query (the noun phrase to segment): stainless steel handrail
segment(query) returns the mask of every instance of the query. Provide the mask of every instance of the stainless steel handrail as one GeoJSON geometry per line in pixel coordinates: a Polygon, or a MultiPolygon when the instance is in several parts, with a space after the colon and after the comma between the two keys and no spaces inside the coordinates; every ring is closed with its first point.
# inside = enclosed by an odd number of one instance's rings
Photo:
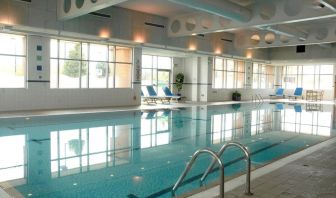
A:
{"type": "Polygon", "coordinates": [[[261,103],[262,102],[264,102],[264,99],[261,94],[256,94],[252,95],[252,102],[257,102],[257,101],[261,103]]]}
{"type": "Polygon", "coordinates": [[[191,159],[188,163],[186,167],[181,175],[177,181],[172,189],[172,195],[175,196],[175,193],[177,189],[180,185],[192,167],[193,164],[200,154],[205,153],[210,154],[213,158],[213,159],[212,163],[215,164],[217,160],[218,165],[219,163],[220,169],[220,198],[224,198],[224,166],[219,156],[213,151],[209,149],[198,149],[193,155],[191,159]]]}
{"type": "MultiPolygon", "coordinates": [[[[250,188],[250,183],[251,167],[251,163],[250,154],[247,148],[241,144],[237,142],[231,142],[224,144],[219,151],[217,155],[220,157],[221,157],[224,152],[228,147],[233,147],[231,146],[237,147],[243,151],[245,156],[245,159],[247,162],[246,170],[247,168],[246,177],[245,194],[248,195],[253,195],[250,188]]],[[[201,183],[204,182],[204,181],[213,168],[215,164],[215,163],[214,159],[206,171],[203,175],[201,179],[201,183]]]]}

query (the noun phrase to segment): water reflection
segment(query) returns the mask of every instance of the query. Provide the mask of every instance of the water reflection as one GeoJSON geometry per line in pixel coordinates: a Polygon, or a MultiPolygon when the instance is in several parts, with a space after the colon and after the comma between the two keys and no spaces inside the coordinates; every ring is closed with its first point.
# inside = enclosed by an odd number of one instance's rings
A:
{"type": "Polygon", "coordinates": [[[129,163],[130,161],[132,146],[132,129],[131,125],[118,125],[114,126],[106,126],[80,129],[56,131],[51,132],[51,167],[52,177],[59,177],[88,171],[113,166],[129,163]]]}
{"type": "Polygon", "coordinates": [[[169,144],[170,143],[171,125],[171,116],[170,118],[171,111],[169,110],[166,110],[162,111],[151,111],[145,112],[141,119],[141,148],[148,148],[163,145],[169,144]]]}
{"type": "Polygon", "coordinates": [[[333,112],[312,111],[310,104],[304,111],[301,105],[294,105],[294,109],[284,109],[281,113],[281,129],[282,131],[298,133],[308,134],[312,135],[329,136],[331,135],[332,113],[333,112]]]}
{"type": "MultiPolygon", "coordinates": [[[[26,120],[21,126],[19,122],[6,134],[0,129],[0,142],[0,182],[9,181],[14,185],[28,186],[32,188],[36,185],[43,185],[72,178],[67,176],[77,174],[86,173],[75,179],[84,178],[82,182],[98,172],[112,180],[116,180],[122,178],[126,180],[125,174],[132,172],[132,181],[140,181],[147,178],[145,174],[150,173],[157,175],[156,169],[164,168],[183,160],[198,148],[213,146],[229,141],[274,131],[281,131],[331,137],[333,112],[330,105],[323,109],[326,111],[318,111],[310,106],[296,104],[292,106],[278,103],[274,105],[266,104],[257,108],[251,105],[232,106],[232,109],[225,106],[215,106],[186,108],[185,110],[164,110],[140,112],[131,112],[126,116],[108,117],[104,120],[101,114],[93,121],[88,121],[92,117],[86,116],[86,122],[77,117],[65,124],[67,117],[65,116],[51,121],[44,118],[43,124],[35,123],[35,117],[30,118],[28,127],[26,120]],[[11,135],[15,127],[20,129],[14,132],[21,134],[11,135]],[[63,124],[48,124],[57,122],[63,124]],[[35,139],[39,141],[31,141],[35,139]]],[[[1,126],[5,123],[15,123],[12,121],[0,120],[1,126]]],[[[81,187],[82,183],[76,180],[70,182],[71,187],[75,181],[81,187]]]]}
{"type": "Polygon", "coordinates": [[[26,165],[27,167],[26,158],[26,135],[14,135],[12,136],[8,136],[0,137],[0,182],[11,180],[15,180],[14,185],[26,183],[24,179],[26,174],[26,165]]]}

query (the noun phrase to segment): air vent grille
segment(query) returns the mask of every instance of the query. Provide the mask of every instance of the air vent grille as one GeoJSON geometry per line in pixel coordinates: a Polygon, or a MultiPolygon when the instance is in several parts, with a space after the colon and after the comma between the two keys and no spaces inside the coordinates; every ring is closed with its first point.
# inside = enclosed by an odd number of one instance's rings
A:
{"type": "Polygon", "coordinates": [[[105,18],[111,18],[111,15],[106,14],[97,12],[90,12],[92,13],[88,13],[91,15],[105,18]]]}
{"type": "Polygon", "coordinates": [[[143,23],[148,26],[156,27],[161,28],[165,28],[165,26],[160,24],[153,23],[147,22],[143,23]]]}

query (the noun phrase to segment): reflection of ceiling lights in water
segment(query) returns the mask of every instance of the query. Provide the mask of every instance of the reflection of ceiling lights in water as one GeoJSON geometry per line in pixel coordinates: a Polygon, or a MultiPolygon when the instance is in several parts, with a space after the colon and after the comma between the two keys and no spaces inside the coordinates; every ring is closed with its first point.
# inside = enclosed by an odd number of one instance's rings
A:
{"type": "Polygon", "coordinates": [[[135,176],[132,178],[133,182],[137,182],[135,183],[140,182],[141,182],[143,178],[140,176],[135,176]]]}
{"type": "Polygon", "coordinates": [[[110,177],[114,177],[114,175],[112,174],[110,174],[110,177]]]}
{"type": "Polygon", "coordinates": [[[73,186],[77,186],[78,184],[77,183],[73,183],[73,186]]]}
{"type": "Polygon", "coordinates": [[[30,197],[34,194],[30,193],[26,195],[28,196],[29,197],[30,197]]]}

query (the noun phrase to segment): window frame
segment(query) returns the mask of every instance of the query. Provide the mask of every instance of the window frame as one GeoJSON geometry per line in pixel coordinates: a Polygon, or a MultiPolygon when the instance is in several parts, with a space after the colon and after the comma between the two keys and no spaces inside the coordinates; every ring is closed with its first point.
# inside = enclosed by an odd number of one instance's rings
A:
{"type": "Polygon", "coordinates": [[[235,59],[231,58],[226,58],[217,56],[213,58],[212,78],[212,89],[241,89],[245,88],[246,75],[245,62],[244,60],[235,59]],[[221,72],[222,79],[221,86],[216,86],[216,74],[217,72],[221,72]],[[228,72],[233,73],[233,81],[232,83],[233,87],[228,88],[228,72]],[[243,74],[243,78],[242,87],[238,87],[238,78],[239,74],[243,74]],[[221,69],[217,69],[216,66],[216,59],[220,59],[222,63],[221,69]],[[233,70],[228,70],[228,63],[229,61],[233,61],[233,70]],[[243,71],[239,71],[239,62],[243,62],[243,71]]]}
{"type": "MultiPolygon", "coordinates": [[[[88,41],[77,40],[73,40],[65,38],[51,38],[50,41],[55,40],[57,43],[57,57],[52,57],[50,52],[50,61],[55,60],[57,63],[57,78],[56,87],[52,87],[50,84],[50,89],[121,89],[133,89],[133,82],[134,76],[133,78],[134,64],[134,47],[125,45],[119,45],[111,43],[103,43],[88,41]],[[79,77],[79,87],[73,88],[60,87],[60,61],[63,60],[77,61],[80,62],[79,77]],[[90,87],[90,63],[106,63],[106,78],[104,87],[90,87]],[[60,44],[61,41],[68,42],[74,42],[79,43],[80,47],[80,58],[71,59],[69,58],[60,58],[60,53],[61,49],[60,44]],[[126,65],[130,66],[130,78],[129,87],[116,87],[116,68],[118,64],[126,65]],[[107,61],[95,60],[90,60],[90,49],[91,45],[102,45],[106,46],[107,50],[107,61]],[[129,48],[131,51],[131,55],[130,62],[117,61],[117,47],[124,48],[129,48]],[[86,80],[85,86],[83,86],[82,77],[82,72],[84,63],[88,64],[87,65],[87,73],[85,78],[86,80]],[[87,45],[87,57],[83,59],[83,45],[87,45]],[[111,70],[110,66],[113,65],[113,77],[110,76],[111,70]],[[110,49],[113,48],[113,54],[111,58],[110,54],[110,49]],[[112,85],[111,87],[110,83],[110,78],[113,78],[112,85]]],[[[52,75],[50,70],[50,81],[52,75]]],[[[50,48],[52,47],[50,44],[50,48]]]]}
{"type": "Polygon", "coordinates": [[[21,87],[1,87],[0,85],[0,89],[27,89],[28,87],[28,38],[26,34],[14,33],[0,32],[0,34],[11,35],[18,36],[22,36],[24,39],[24,47],[25,49],[23,50],[24,54],[22,55],[11,54],[5,53],[0,53],[0,57],[3,56],[14,57],[15,59],[15,63],[17,57],[26,59],[25,60],[25,64],[23,66],[24,70],[23,79],[23,86],[21,87]]]}

